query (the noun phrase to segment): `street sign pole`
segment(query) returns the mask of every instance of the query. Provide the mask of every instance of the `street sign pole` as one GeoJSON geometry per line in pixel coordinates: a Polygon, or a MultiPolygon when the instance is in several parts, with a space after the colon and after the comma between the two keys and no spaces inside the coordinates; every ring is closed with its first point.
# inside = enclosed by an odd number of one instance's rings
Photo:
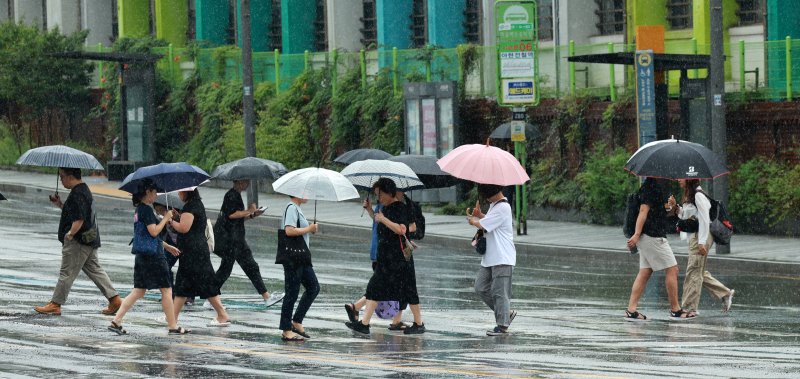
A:
{"type": "MultiPolygon", "coordinates": [[[[724,68],[723,23],[722,0],[710,0],[710,6],[711,48],[709,74],[709,87],[713,99],[711,109],[711,119],[712,149],[722,160],[723,164],[727,163],[726,147],[727,143],[726,122],[724,99],[724,68]]],[[[714,197],[718,200],[728,204],[728,184],[727,175],[714,179],[713,188],[714,197]]],[[[722,245],[716,244],[716,254],[730,254],[730,245],[722,245]]]]}
{"type": "MultiPolygon", "coordinates": [[[[246,155],[248,157],[255,157],[256,153],[255,148],[254,107],[253,82],[252,61],[251,38],[251,18],[249,0],[241,0],[242,30],[242,55],[243,77],[243,112],[244,132],[246,155]]],[[[247,191],[248,204],[254,203],[258,204],[258,181],[253,179],[251,184],[247,191]]]]}

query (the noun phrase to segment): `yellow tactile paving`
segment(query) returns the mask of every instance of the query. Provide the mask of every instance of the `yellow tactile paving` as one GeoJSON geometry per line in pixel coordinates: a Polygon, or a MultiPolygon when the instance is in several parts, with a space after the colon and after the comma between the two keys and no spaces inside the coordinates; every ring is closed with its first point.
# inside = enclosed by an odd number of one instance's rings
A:
{"type": "Polygon", "coordinates": [[[116,197],[121,198],[130,198],[131,194],[127,192],[117,189],[116,184],[99,184],[89,185],[90,190],[94,194],[116,197]]]}

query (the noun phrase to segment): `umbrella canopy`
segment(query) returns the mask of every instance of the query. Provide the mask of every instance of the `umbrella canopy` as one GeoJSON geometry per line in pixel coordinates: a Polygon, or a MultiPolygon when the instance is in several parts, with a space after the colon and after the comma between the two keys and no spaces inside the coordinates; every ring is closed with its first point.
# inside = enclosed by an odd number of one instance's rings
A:
{"type": "Polygon", "coordinates": [[[510,121],[500,125],[491,133],[490,138],[495,139],[511,139],[511,134],[513,127],[516,123],[524,123],[524,131],[526,139],[532,139],[539,138],[541,135],[537,127],[529,123],[525,123],[524,121],[510,121]]]}
{"type": "Polygon", "coordinates": [[[119,189],[133,194],[138,192],[140,184],[147,179],[151,180],[159,190],[159,192],[171,192],[197,186],[208,180],[210,177],[205,171],[197,167],[183,162],[177,163],[161,163],[156,165],[141,167],[124,179],[119,189]]]}
{"type": "Polygon", "coordinates": [[[154,202],[154,204],[162,205],[176,209],[180,211],[184,207],[184,202],[180,200],[180,198],[176,192],[172,192],[164,194],[159,194],[154,202]]]}
{"type": "Polygon", "coordinates": [[[0,193],[0,201],[4,200],[8,200],[7,199],[5,196],[4,197],[2,193],[0,193]]]}
{"type": "Polygon", "coordinates": [[[452,186],[457,183],[457,179],[451,175],[445,172],[436,164],[437,160],[436,156],[420,155],[400,155],[389,158],[388,161],[400,162],[406,164],[417,176],[426,188],[443,188],[452,186]]]}
{"type": "Polygon", "coordinates": [[[479,144],[471,144],[459,146],[436,162],[442,170],[449,173],[455,177],[483,184],[508,185],[517,185],[526,183],[530,178],[521,165],[511,154],[499,148],[487,145],[479,144]]]}
{"type": "Polygon", "coordinates": [[[214,179],[227,180],[264,179],[276,179],[289,171],[282,163],[255,157],[247,157],[242,159],[226,163],[215,168],[211,175],[214,179]]]}
{"type": "Polygon", "coordinates": [[[340,201],[359,197],[358,192],[351,182],[340,173],[330,170],[322,168],[306,168],[292,171],[282,176],[272,184],[274,191],[299,198],[312,200],[335,201],[340,201]]]}
{"type": "Polygon", "coordinates": [[[377,160],[389,159],[392,155],[382,150],[376,149],[355,149],[344,153],[335,159],[334,158],[334,162],[344,164],[350,164],[354,162],[359,161],[370,159],[377,160]]]}
{"type": "Polygon", "coordinates": [[[407,165],[401,162],[397,162],[386,160],[369,160],[356,161],[350,164],[342,170],[341,174],[346,177],[359,189],[369,191],[377,180],[382,177],[388,178],[395,182],[397,190],[405,192],[413,190],[426,188],[411,168],[407,165]]]}
{"type": "Polygon", "coordinates": [[[696,143],[674,139],[668,139],[649,143],[639,148],[628,160],[624,168],[635,175],[645,177],[655,177],[675,180],[680,179],[712,179],[730,173],[717,154],[704,146],[696,143]]]}
{"type": "Polygon", "coordinates": [[[16,164],[51,167],[61,167],[100,170],[104,169],[97,159],[92,155],[70,147],[61,145],[53,145],[34,148],[27,151],[16,161],[16,164]]]}

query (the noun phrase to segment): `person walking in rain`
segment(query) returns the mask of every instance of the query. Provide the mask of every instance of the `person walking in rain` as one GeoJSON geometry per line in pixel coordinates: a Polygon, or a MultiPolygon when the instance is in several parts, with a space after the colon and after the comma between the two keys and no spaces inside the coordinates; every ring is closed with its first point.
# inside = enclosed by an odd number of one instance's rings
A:
{"type": "Polygon", "coordinates": [[[174,311],[176,320],[187,298],[196,296],[207,299],[217,314],[207,326],[212,327],[224,327],[230,324],[228,315],[220,300],[220,293],[214,270],[210,258],[210,253],[205,235],[207,224],[204,205],[201,201],[198,189],[178,192],[180,199],[184,202],[183,211],[180,215],[180,222],[170,218],[169,223],[178,234],[177,240],[178,248],[181,252],[179,260],[180,262],[175,281],[174,291],[175,295],[174,304],[174,311]]]}
{"type": "Polygon", "coordinates": [[[670,197],[669,205],[675,209],[678,216],[681,220],[696,220],[697,230],[682,231],[681,238],[685,239],[685,234],[689,233],[688,240],[689,254],[683,289],[682,307],[694,315],[699,314],[698,309],[700,300],[701,290],[705,287],[713,297],[722,301],[722,311],[727,312],[731,307],[734,290],[727,287],[716,279],[705,269],[708,253],[714,241],[713,237],[710,232],[710,214],[711,204],[709,199],[700,186],[700,181],[696,179],[687,180],[683,179],[678,181],[683,190],[682,199],[682,206],[677,204],[674,197],[670,197]]]}
{"type": "Polygon", "coordinates": [[[640,207],[634,233],[627,242],[629,250],[636,246],[639,253],[639,271],[632,287],[628,307],[625,312],[624,321],[644,321],[648,318],[643,314],[637,311],[638,302],[642,295],[649,279],[654,271],[665,270],[665,284],[670,305],[669,317],[673,320],[684,320],[694,318],[695,315],[681,308],[678,301],[678,266],[672,250],[666,238],[667,224],[667,213],[665,208],[670,200],[663,188],[663,179],[659,179],[648,177],[642,184],[637,195],[640,201],[640,207]]]}
{"type": "MultiPolygon", "coordinates": [[[[303,321],[307,312],[313,303],[320,290],[319,284],[310,259],[308,262],[283,263],[285,282],[285,295],[282,306],[279,328],[282,332],[282,341],[303,341],[310,337],[303,325],[303,321]],[[295,311],[294,307],[298,298],[301,284],[305,290],[295,311]]],[[[283,226],[287,237],[303,237],[306,245],[310,249],[310,239],[309,235],[318,232],[318,224],[309,222],[299,206],[305,203],[309,200],[290,196],[290,201],[286,206],[282,221],[283,226]]]]}
{"type": "Polygon", "coordinates": [[[93,196],[87,185],[82,180],[80,168],[62,168],[58,172],[61,182],[65,188],[70,190],[70,194],[63,203],[58,195],[50,196],[51,203],[62,209],[58,232],[58,239],[62,244],[62,252],[61,267],[58,281],[51,299],[46,305],[33,308],[36,312],[44,314],[61,315],[61,307],[66,301],[74,281],[82,270],[94,283],[108,301],[108,306],[100,312],[105,315],[114,315],[121,305],[121,300],[104,269],[100,266],[97,253],[98,249],[101,245],[99,229],[93,209],[93,196]]]}
{"type": "Polygon", "coordinates": [[[507,199],[503,194],[503,186],[487,184],[478,184],[478,193],[479,197],[489,202],[490,206],[485,215],[481,212],[479,200],[472,210],[467,209],[468,223],[476,228],[484,230],[486,241],[486,251],[481,260],[481,266],[476,276],[475,285],[475,291],[489,308],[494,311],[496,326],[485,333],[489,336],[496,336],[507,335],[510,324],[517,315],[516,311],[511,310],[512,282],[513,269],[516,263],[516,251],[513,241],[513,218],[510,205],[507,199]]]}
{"type": "Polygon", "coordinates": [[[254,260],[252,252],[245,239],[245,220],[252,219],[263,214],[263,210],[259,210],[253,202],[246,210],[240,193],[248,188],[250,184],[250,180],[234,180],[232,188],[225,194],[218,219],[214,226],[214,232],[216,241],[214,253],[223,258],[216,272],[216,280],[221,288],[230,276],[234,263],[238,263],[268,307],[283,299],[283,293],[276,293],[271,296],[267,290],[260,272],[258,263],[254,260]]]}
{"type": "Polygon", "coordinates": [[[157,195],[157,189],[153,183],[145,181],[140,187],[139,191],[131,197],[136,209],[134,215],[134,238],[149,239],[158,238],[157,250],[155,254],[148,254],[134,251],[135,257],[133,290],[122,302],[121,306],[116,315],[109,325],[108,329],[118,334],[128,334],[123,327],[123,319],[125,315],[137,301],[143,297],[148,289],[159,289],[161,293],[161,303],[166,319],[169,334],[185,334],[191,331],[177,326],[177,316],[174,312],[172,289],[171,272],[165,256],[165,251],[176,258],[181,253],[177,248],[165,242],[159,237],[163,232],[172,216],[172,210],[166,210],[164,216],[159,222],[152,205],[157,195]]]}
{"type": "Polygon", "coordinates": [[[363,334],[370,334],[370,320],[375,311],[378,301],[398,301],[402,304],[409,304],[414,316],[414,323],[409,327],[405,328],[404,334],[423,334],[426,330],[421,314],[420,305],[413,266],[406,261],[402,251],[403,237],[408,232],[409,216],[406,205],[397,200],[397,192],[395,183],[391,179],[381,178],[372,186],[376,192],[378,201],[384,206],[382,211],[375,214],[374,219],[378,224],[378,245],[376,269],[367,286],[366,293],[367,304],[362,320],[345,322],[346,326],[356,332],[363,334]]]}

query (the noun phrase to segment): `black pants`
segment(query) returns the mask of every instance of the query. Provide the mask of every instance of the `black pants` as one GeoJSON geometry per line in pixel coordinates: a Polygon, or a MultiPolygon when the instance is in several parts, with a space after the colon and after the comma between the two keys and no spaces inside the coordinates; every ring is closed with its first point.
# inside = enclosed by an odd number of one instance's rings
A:
{"type": "Polygon", "coordinates": [[[292,329],[292,321],[302,324],[304,317],[318,294],[320,290],[317,278],[312,266],[302,266],[284,265],[285,285],[285,296],[283,300],[280,322],[279,328],[284,331],[292,329]],[[301,284],[305,289],[293,317],[292,313],[299,294],[301,284]]]}
{"type": "Polygon", "coordinates": [[[267,290],[263,281],[258,264],[254,259],[250,247],[245,243],[241,244],[234,244],[227,250],[223,252],[221,264],[216,272],[216,278],[217,282],[221,288],[230,276],[234,263],[238,263],[260,295],[268,291],[267,290]]]}

